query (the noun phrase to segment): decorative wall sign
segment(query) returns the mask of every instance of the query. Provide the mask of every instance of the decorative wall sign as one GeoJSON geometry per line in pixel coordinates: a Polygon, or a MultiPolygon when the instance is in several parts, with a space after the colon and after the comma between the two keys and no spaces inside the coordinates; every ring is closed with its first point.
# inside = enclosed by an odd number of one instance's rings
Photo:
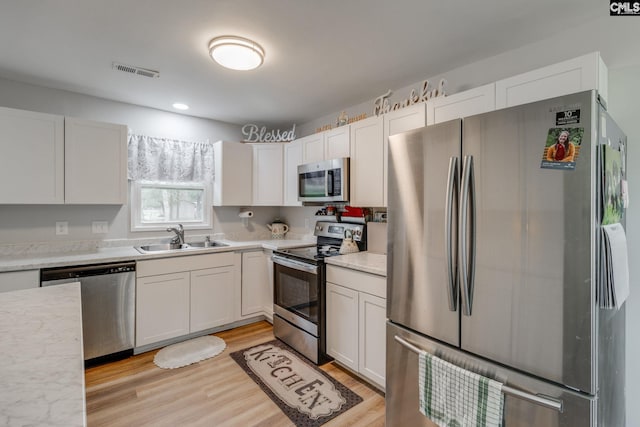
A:
{"type": "Polygon", "coordinates": [[[295,123],[292,128],[293,129],[283,131],[279,130],[275,130],[267,131],[266,126],[261,127],[261,128],[254,124],[245,124],[242,128],[242,134],[246,137],[242,142],[251,143],[264,143],[287,142],[293,141],[296,137],[295,132],[295,123]]]}
{"type": "Polygon", "coordinates": [[[374,104],[374,109],[373,114],[377,116],[418,103],[425,102],[429,99],[447,95],[445,94],[446,79],[441,79],[437,88],[432,89],[428,80],[423,81],[421,90],[418,95],[415,90],[412,90],[409,97],[400,102],[397,102],[392,105],[390,104],[388,99],[392,92],[390,90],[375,99],[374,104]]]}
{"type": "Polygon", "coordinates": [[[331,124],[326,124],[328,125],[324,125],[318,128],[316,128],[316,133],[324,132],[325,131],[333,129],[331,124]]]}

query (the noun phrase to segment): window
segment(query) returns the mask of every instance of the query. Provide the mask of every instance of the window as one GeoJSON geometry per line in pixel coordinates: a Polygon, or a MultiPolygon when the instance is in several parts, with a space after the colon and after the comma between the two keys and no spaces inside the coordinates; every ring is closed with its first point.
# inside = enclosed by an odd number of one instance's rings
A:
{"type": "Polygon", "coordinates": [[[180,223],[187,229],[198,229],[211,228],[211,215],[210,186],[203,183],[168,183],[136,181],[132,183],[132,194],[131,225],[133,231],[154,230],[165,230],[168,226],[180,223]]]}

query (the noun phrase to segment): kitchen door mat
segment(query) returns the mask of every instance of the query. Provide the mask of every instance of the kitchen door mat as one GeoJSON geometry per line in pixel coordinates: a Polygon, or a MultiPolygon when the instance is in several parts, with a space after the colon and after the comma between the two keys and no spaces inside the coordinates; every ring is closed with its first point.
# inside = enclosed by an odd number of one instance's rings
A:
{"type": "Polygon", "coordinates": [[[189,365],[215,356],[221,353],[226,348],[226,344],[224,340],[215,336],[202,336],[197,338],[192,339],[165,347],[155,354],[154,360],[154,364],[163,369],[173,369],[189,365]]]}
{"type": "Polygon", "coordinates": [[[244,370],[279,407],[297,427],[311,427],[320,426],[361,402],[362,398],[358,395],[314,365],[294,350],[279,340],[275,340],[235,352],[230,355],[244,370]]]}

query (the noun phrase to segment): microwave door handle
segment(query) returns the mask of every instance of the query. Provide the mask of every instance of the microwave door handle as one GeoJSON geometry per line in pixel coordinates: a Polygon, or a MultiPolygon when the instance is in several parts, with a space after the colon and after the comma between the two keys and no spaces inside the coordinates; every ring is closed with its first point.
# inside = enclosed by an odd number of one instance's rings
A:
{"type": "Polygon", "coordinates": [[[334,194],[334,171],[332,170],[328,170],[326,174],[326,183],[325,192],[327,196],[333,196],[334,194]]]}

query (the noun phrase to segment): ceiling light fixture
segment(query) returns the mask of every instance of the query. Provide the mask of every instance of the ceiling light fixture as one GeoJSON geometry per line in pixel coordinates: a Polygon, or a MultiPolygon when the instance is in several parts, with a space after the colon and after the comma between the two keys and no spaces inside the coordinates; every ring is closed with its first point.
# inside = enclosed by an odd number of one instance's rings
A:
{"type": "Polygon", "coordinates": [[[186,104],[177,102],[172,104],[173,108],[180,110],[188,110],[189,108],[190,107],[186,104]]]}
{"type": "Polygon", "coordinates": [[[256,43],[248,39],[234,36],[221,36],[211,40],[209,44],[209,53],[214,61],[227,68],[235,70],[251,70],[261,66],[264,60],[265,53],[262,47],[256,43]]]}

